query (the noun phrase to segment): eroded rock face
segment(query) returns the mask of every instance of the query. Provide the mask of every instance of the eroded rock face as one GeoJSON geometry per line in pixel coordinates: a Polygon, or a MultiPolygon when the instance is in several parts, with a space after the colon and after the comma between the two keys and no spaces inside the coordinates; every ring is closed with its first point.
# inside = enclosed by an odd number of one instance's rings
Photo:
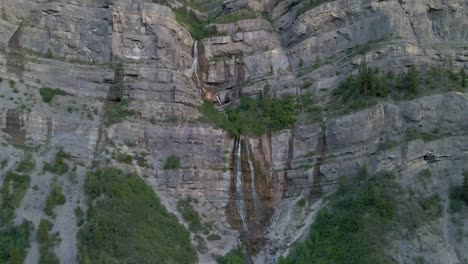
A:
{"type": "MultiPolygon", "coordinates": [[[[455,68],[468,68],[468,29],[466,1],[379,1],[337,0],[303,11],[303,1],[225,1],[223,13],[249,8],[259,13],[257,18],[242,19],[228,24],[216,24],[220,35],[200,40],[200,86],[194,77],[194,40],[169,7],[142,0],[72,0],[53,2],[22,0],[3,0],[0,7],[5,13],[0,20],[0,55],[1,99],[0,125],[3,143],[0,158],[21,159],[21,152],[13,146],[41,145],[41,151],[33,154],[41,165],[52,160],[58,148],[64,148],[77,164],[78,183],[82,184],[87,168],[108,165],[136,172],[153,186],[169,209],[177,214],[176,202],[183,197],[195,198],[200,202],[194,205],[206,223],[211,223],[222,237],[222,241],[207,241],[208,251],[199,254],[199,263],[215,263],[213,255],[224,255],[238,243],[238,216],[232,198],[234,140],[225,132],[201,120],[202,87],[220,98],[221,104],[235,103],[240,94],[254,96],[269,91],[273,96],[302,94],[309,91],[315,93],[321,106],[326,106],[331,91],[365,59],[371,66],[400,71],[411,65],[427,67],[451,64],[455,68]],[[134,114],[115,124],[106,123],[110,101],[128,100],[128,107],[134,114]],[[39,89],[44,87],[59,88],[68,94],[55,97],[50,104],[43,102],[39,89]],[[135,156],[145,153],[145,166],[135,159],[129,164],[120,163],[112,156],[116,151],[135,156]],[[165,160],[173,154],[180,158],[181,169],[163,170],[165,160]]],[[[321,196],[336,190],[338,179],[343,175],[351,175],[364,165],[372,172],[387,170],[395,171],[404,185],[423,190],[415,175],[428,168],[435,176],[429,187],[448,200],[446,186],[462,180],[461,174],[467,164],[468,98],[466,94],[451,92],[398,103],[382,103],[369,109],[339,117],[325,117],[322,122],[298,122],[294,128],[247,140],[257,174],[256,182],[263,218],[252,260],[256,263],[276,263],[279,256],[288,251],[291,244],[305,235],[322,203],[321,196]],[[439,135],[428,142],[421,139],[407,140],[406,133],[411,129],[439,135]],[[301,197],[309,197],[305,208],[296,205],[301,197]],[[385,142],[394,142],[385,149],[385,142]]],[[[431,255],[432,263],[461,263],[466,257],[466,242],[456,244],[446,211],[438,222],[443,235],[437,235],[433,229],[421,230],[417,244],[410,240],[398,242],[390,250],[400,263],[414,260],[418,244],[428,249],[439,248],[431,255]]],[[[57,253],[64,262],[72,263],[76,253],[74,231],[64,233],[57,253]]],[[[31,202],[38,211],[31,220],[39,224],[42,204],[30,197],[23,206],[25,213],[31,202]]],[[[62,185],[71,188],[72,201],[83,199],[82,188],[63,180],[62,185]]],[[[73,215],[66,210],[59,216],[61,222],[71,221],[73,215]]],[[[52,176],[45,180],[40,189],[49,190],[52,176]]],[[[33,261],[37,258],[37,246],[27,258],[33,261]]],[[[14,161],[0,171],[2,177],[14,161]]],[[[251,188],[252,182],[246,181],[246,189],[251,188]]],[[[243,172],[249,180],[250,169],[243,172]]],[[[253,204],[247,204],[251,215],[253,204]]]]}

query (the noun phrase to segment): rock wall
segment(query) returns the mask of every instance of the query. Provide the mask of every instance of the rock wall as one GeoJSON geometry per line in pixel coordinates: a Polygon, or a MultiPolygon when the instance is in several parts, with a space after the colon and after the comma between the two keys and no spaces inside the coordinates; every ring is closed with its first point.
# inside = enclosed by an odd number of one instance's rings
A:
{"type": "MultiPolygon", "coordinates": [[[[39,163],[50,161],[58,148],[65,148],[77,163],[81,184],[86,168],[109,165],[137,172],[153,186],[169,209],[180,216],[176,209],[177,200],[184,197],[196,198],[200,202],[194,205],[206,223],[211,223],[222,237],[222,241],[207,241],[208,251],[199,253],[199,263],[214,263],[214,255],[224,255],[238,243],[239,234],[232,202],[234,140],[225,132],[203,121],[197,107],[203,102],[200,89],[193,78],[193,47],[195,42],[186,26],[180,24],[170,7],[143,0],[64,0],[60,1],[4,0],[0,4],[0,54],[1,100],[0,126],[5,145],[0,158],[12,157],[12,161],[21,160],[20,146],[41,145],[41,153],[34,154],[39,163]],[[106,125],[106,115],[110,104],[126,99],[134,115],[116,124],[106,125]],[[56,97],[51,105],[42,102],[39,88],[60,88],[69,95],[56,97]],[[130,164],[122,164],[112,157],[116,151],[135,156],[144,153],[147,165],[143,166],[135,160],[130,164]],[[180,157],[181,169],[172,171],[162,169],[166,159],[173,155],[180,157]]],[[[331,91],[365,59],[371,66],[400,71],[411,65],[423,67],[451,65],[456,68],[468,68],[468,21],[468,2],[461,0],[384,1],[334,0],[305,11],[306,1],[290,0],[281,1],[265,0],[261,1],[225,1],[224,13],[249,8],[257,13],[257,17],[216,25],[219,35],[200,40],[200,75],[203,86],[220,97],[222,105],[234,104],[240,94],[255,96],[269,88],[273,96],[298,95],[310,91],[316,95],[319,105],[326,106],[331,91]]],[[[382,103],[374,107],[341,117],[324,117],[322,122],[298,122],[295,128],[248,140],[258,176],[256,183],[266,217],[253,261],[257,263],[275,263],[280,255],[305,234],[322,202],[321,197],[336,190],[336,184],[342,175],[351,175],[365,164],[371,173],[383,169],[397,172],[402,183],[410,186],[421,169],[430,169],[438,178],[433,187],[460,181],[467,162],[468,100],[467,94],[451,92],[398,103],[382,103]],[[428,133],[437,132],[439,137],[430,141],[405,139],[409,128],[428,133]],[[297,202],[302,196],[309,199],[305,208],[298,207],[297,202]],[[386,149],[379,147],[387,141],[396,142],[393,147],[386,149]]],[[[431,234],[421,237],[427,248],[443,248],[434,254],[432,263],[461,263],[466,257],[466,244],[451,243],[454,231],[448,227],[441,238],[431,234]]],[[[74,263],[73,232],[62,237],[63,243],[56,249],[63,262],[74,263]]],[[[393,250],[401,264],[413,258],[412,251],[393,250]]],[[[82,196],[82,188],[74,185],[75,200],[82,196]]],[[[73,217],[63,211],[62,222],[73,217]]],[[[33,217],[36,227],[41,217],[39,213],[33,217]]],[[[48,189],[53,179],[49,179],[41,188],[48,189]]],[[[440,189],[441,196],[447,199],[447,190],[440,189]]],[[[449,221],[442,217],[441,227],[449,221]]],[[[31,253],[29,260],[38,257],[31,253]]],[[[23,207],[27,209],[31,199],[23,207]]]]}

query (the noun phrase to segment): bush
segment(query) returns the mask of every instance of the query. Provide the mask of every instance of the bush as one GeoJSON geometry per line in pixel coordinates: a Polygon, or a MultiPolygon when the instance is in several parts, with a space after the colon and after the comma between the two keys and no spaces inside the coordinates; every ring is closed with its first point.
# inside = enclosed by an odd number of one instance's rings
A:
{"type": "Polygon", "coordinates": [[[163,169],[166,170],[175,170],[180,168],[181,166],[180,158],[174,155],[172,155],[167,158],[163,166],[163,169]]]}
{"type": "Polygon", "coordinates": [[[61,205],[65,204],[66,200],[66,198],[64,194],[63,193],[61,188],[57,186],[54,186],[52,190],[46,200],[45,213],[49,216],[55,218],[55,214],[54,209],[57,205],[61,205]]]}
{"type": "Polygon", "coordinates": [[[210,241],[215,241],[222,240],[222,237],[220,235],[216,234],[211,234],[207,236],[207,240],[210,241]]]}
{"type": "Polygon", "coordinates": [[[28,248],[30,247],[30,234],[33,227],[32,222],[25,220],[23,220],[22,224],[18,226],[0,226],[0,263],[5,263],[18,264],[23,263],[27,255],[28,248]]]}
{"type": "Polygon", "coordinates": [[[69,166],[66,162],[65,160],[69,158],[71,156],[62,150],[64,149],[60,149],[57,153],[53,164],[45,163],[43,169],[44,171],[48,171],[59,175],[63,175],[69,171],[69,166]]]}
{"type": "Polygon", "coordinates": [[[128,174],[116,169],[107,168],[88,173],[85,185],[85,189],[88,199],[87,220],[79,232],[79,250],[84,263],[195,263],[197,259],[196,253],[190,241],[189,232],[181,225],[177,221],[176,217],[167,211],[160,201],[153,189],[135,174],[128,174]]]}
{"type": "Polygon", "coordinates": [[[31,153],[26,153],[24,158],[23,159],[18,165],[16,169],[17,172],[21,172],[26,173],[32,172],[35,168],[36,167],[36,163],[31,153]]]}
{"type": "Polygon", "coordinates": [[[39,91],[42,98],[45,103],[51,103],[55,96],[60,95],[58,96],[62,96],[71,95],[60,89],[55,88],[51,88],[43,87],[45,88],[40,88],[40,90],[39,91]]]}

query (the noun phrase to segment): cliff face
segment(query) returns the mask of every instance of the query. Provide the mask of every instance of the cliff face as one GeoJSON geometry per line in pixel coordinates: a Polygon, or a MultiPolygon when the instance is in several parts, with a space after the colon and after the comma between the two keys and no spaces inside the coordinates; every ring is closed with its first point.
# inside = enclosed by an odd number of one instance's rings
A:
{"type": "MultiPolygon", "coordinates": [[[[296,0],[228,1],[209,10],[197,11],[200,17],[209,16],[226,17],[249,9],[250,15],[239,15],[234,19],[214,19],[211,26],[217,26],[217,35],[196,40],[172,10],[185,3],[173,2],[165,6],[149,0],[65,0],[57,1],[21,0],[3,0],[0,6],[0,78],[1,104],[0,121],[2,148],[0,159],[9,161],[0,171],[2,176],[23,158],[24,149],[31,150],[38,168],[52,160],[58,149],[63,148],[71,156],[76,167],[77,180],[59,179],[57,183],[66,188],[67,203],[57,214],[55,230],[60,233],[61,241],[54,250],[63,263],[75,263],[77,258],[76,228],[67,228],[66,223],[75,220],[72,204],[86,204],[83,186],[86,171],[97,167],[110,166],[137,172],[154,188],[170,211],[174,211],[186,225],[176,206],[178,200],[187,197],[199,200],[193,204],[205,223],[210,223],[223,238],[218,241],[205,241],[207,248],[199,253],[199,263],[214,263],[213,255],[223,255],[237,245],[239,236],[250,248],[254,263],[275,263],[280,255],[287,253],[292,243],[304,237],[318,210],[323,204],[323,196],[335,191],[341,175],[351,176],[365,165],[371,173],[383,170],[393,171],[403,186],[411,187],[420,199],[437,192],[443,200],[444,213],[411,237],[396,239],[389,250],[399,263],[413,263],[422,250],[430,263],[465,263],[468,239],[454,239],[460,227],[450,222],[448,190],[450,185],[461,183],[468,162],[468,94],[461,92],[434,93],[414,100],[382,102],[370,108],[339,116],[328,114],[326,107],[332,99],[332,91],[363,62],[382,71],[402,72],[413,65],[423,68],[437,67],[468,68],[468,4],[465,0],[375,1],[331,1],[312,7],[309,2],[296,0]],[[301,115],[293,128],[244,139],[240,160],[246,195],[247,226],[252,231],[246,236],[242,229],[236,199],[236,141],[226,132],[204,121],[199,110],[204,98],[217,102],[218,111],[238,102],[240,95],[257,96],[267,89],[272,96],[314,94],[317,105],[324,110],[319,121],[301,115]],[[45,87],[61,89],[65,94],[55,96],[50,104],[43,102],[40,89],[45,87]],[[180,168],[174,170],[163,169],[167,158],[174,155],[180,159],[180,168]],[[418,182],[417,174],[428,169],[433,175],[429,183],[418,182]],[[438,135],[428,140],[408,136],[408,131],[438,135]],[[117,158],[118,154],[133,156],[131,162],[123,162],[117,158]],[[303,197],[309,199],[305,208],[296,204],[303,197]],[[116,112],[124,117],[109,122],[116,112]],[[118,112],[123,104],[126,110],[118,112]]],[[[43,215],[44,198],[30,189],[16,214],[16,222],[29,218],[36,227],[43,215]]],[[[46,193],[56,181],[50,175],[38,171],[31,174],[32,183],[46,193]]],[[[38,245],[33,243],[27,259],[31,264],[38,259],[38,245]]]]}

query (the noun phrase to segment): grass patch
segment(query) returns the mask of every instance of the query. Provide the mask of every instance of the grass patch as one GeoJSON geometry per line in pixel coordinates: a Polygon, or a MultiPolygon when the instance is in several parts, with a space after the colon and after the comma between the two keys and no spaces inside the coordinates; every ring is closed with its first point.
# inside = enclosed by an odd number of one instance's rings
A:
{"type": "Polygon", "coordinates": [[[66,198],[61,188],[57,186],[54,186],[51,191],[46,200],[46,205],[44,209],[45,213],[49,216],[53,218],[57,217],[54,211],[54,208],[59,205],[64,205],[66,201],[66,198]]]}
{"type": "Polygon", "coordinates": [[[43,170],[46,171],[59,175],[63,175],[69,171],[69,166],[66,162],[65,160],[70,158],[70,155],[61,149],[57,152],[55,159],[55,160],[52,164],[46,163],[44,165],[43,170]]]}
{"type": "Polygon", "coordinates": [[[107,168],[88,173],[85,185],[85,190],[89,199],[88,203],[87,220],[81,229],[79,235],[79,249],[84,263],[195,263],[197,259],[195,251],[191,244],[188,231],[178,223],[176,217],[167,211],[151,187],[135,174],[128,174],[116,169],[107,168]]]}
{"type": "Polygon", "coordinates": [[[62,96],[71,95],[62,90],[57,88],[53,88],[43,87],[45,88],[40,88],[39,91],[43,101],[44,102],[49,104],[53,100],[55,96],[62,96]]]}
{"type": "Polygon", "coordinates": [[[170,155],[165,161],[163,165],[163,169],[166,170],[175,170],[181,168],[181,163],[180,158],[174,155],[170,155]]]}

